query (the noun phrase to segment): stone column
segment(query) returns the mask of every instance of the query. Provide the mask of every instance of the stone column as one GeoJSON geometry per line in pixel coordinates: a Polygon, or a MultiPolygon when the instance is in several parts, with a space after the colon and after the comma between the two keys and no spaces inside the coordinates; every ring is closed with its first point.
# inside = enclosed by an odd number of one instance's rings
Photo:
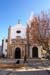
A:
{"type": "Polygon", "coordinates": [[[42,51],[42,46],[38,46],[38,57],[41,58],[42,56],[42,54],[41,49],[42,51]]]}

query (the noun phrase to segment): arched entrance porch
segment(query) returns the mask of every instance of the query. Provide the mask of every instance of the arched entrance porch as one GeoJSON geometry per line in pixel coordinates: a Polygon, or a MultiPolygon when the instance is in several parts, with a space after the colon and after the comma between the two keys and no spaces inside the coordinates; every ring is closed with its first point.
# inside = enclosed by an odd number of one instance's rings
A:
{"type": "Polygon", "coordinates": [[[37,58],[38,56],[38,48],[37,47],[33,47],[32,50],[32,56],[33,58],[37,58]]]}
{"type": "Polygon", "coordinates": [[[21,57],[21,50],[18,46],[15,50],[15,59],[20,59],[21,57]]]}

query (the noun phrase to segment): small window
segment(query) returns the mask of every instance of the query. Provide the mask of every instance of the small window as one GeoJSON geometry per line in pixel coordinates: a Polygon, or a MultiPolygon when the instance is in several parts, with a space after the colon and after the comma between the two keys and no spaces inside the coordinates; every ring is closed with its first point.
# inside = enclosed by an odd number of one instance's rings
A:
{"type": "Polygon", "coordinates": [[[21,31],[19,30],[17,31],[15,32],[17,33],[21,33],[21,31]]]}
{"type": "Polygon", "coordinates": [[[6,39],[6,42],[8,42],[8,39],[6,39]]]}

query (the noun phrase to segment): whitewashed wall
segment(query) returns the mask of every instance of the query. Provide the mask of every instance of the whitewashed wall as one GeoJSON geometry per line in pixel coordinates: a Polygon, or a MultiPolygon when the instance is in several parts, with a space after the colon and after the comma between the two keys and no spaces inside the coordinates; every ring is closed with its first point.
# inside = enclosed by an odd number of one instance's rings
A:
{"type": "Polygon", "coordinates": [[[7,53],[7,46],[6,39],[4,39],[3,46],[3,53],[6,57],[7,53]]]}
{"type": "Polygon", "coordinates": [[[38,46],[38,57],[41,58],[42,58],[42,52],[41,54],[42,48],[42,46],[38,46]]]}
{"type": "Polygon", "coordinates": [[[26,38],[26,27],[21,25],[22,24],[18,24],[15,26],[11,27],[11,31],[10,38],[13,39],[17,37],[15,36],[21,36],[21,38],[26,38]],[[17,31],[20,30],[22,32],[18,34],[16,31],[17,31]]]}

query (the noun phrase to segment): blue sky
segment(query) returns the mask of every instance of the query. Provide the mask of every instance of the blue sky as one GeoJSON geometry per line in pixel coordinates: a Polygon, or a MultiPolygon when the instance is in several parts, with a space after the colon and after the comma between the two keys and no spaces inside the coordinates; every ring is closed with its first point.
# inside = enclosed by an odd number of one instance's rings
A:
{"type": "Polygon", "coordinates": [[[48,11],[49,8],[50,10],[50,0],[0,0],[0,45],[2,40],[5,36],[6,38],[8,33],[8,28],[10,24],[12,26],[16,24],[17,24],[18,19],[21,19],[22,23],[22,24],[26,24],[27,20],[29,17],[32,11],[36,14],[39,13],[40,13],[41,10],[48,11]]]}

